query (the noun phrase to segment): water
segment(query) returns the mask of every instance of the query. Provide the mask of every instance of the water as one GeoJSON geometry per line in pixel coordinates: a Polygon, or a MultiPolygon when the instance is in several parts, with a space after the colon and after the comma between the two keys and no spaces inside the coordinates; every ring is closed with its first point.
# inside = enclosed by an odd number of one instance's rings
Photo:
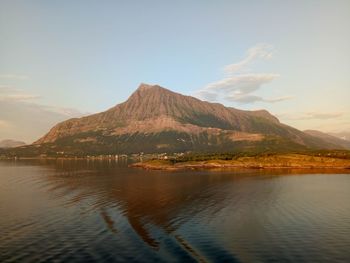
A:
{"type": "Polygon", "coordinates": [[[213,262],[350,262],[350,174],[292,174],[286,171],[197,171],[175,172],[147,171],[129,168],[126,163],[86,161],[1,161],[0,166],[0,262],[213,262]]]}

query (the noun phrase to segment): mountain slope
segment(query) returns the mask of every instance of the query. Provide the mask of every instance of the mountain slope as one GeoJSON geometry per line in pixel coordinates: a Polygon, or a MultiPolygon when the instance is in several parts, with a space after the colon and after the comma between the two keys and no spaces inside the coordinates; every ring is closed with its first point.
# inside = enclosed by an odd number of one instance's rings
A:
{"type": "Polygon", "coordinates": [[[350,141],[350,132],[332,132],[334,133],[329,133],[329,135],[342,139],[348,141],[350,141]]]}
{"type": "Polygon", "coordinates": [[[322,139],[322,140],[334,145],[335,147],[338,146],[338,147],[340,146],[344,149],[350,149],[350,141],[349,141],[342,139],[339,138],[316,130],[305,130],[304,133],[306,133],[312,136],[322,139]]]}
{"type": "Polygon", "coordinates": [[[141,84],[137,90],[123,103],[117,105],[104,112],[99,113],[84,117],[71,119],[58,124],[50,130],[50,132],[36,142],[30,147],[38,152],[55,152],[62,151],[77,154],[98,154],[121,153],[150,152],[208,151],[269,150],[297,150],[313,148],[335,148],[335,145],[283,124],[275,117],[265,110],[255,111],[246,111],[228,107],[215,103],[206,102],[192,97],[179,94],[156,85],[141,84]]]}
{"type": "Polygon", "coordinates": [[[189,96],[184,96],[170,91],[159,86],[153,86],[141,84],[139,88],[131,95],[127,101],[112,108],[104,112],[82,118],[69,120],[56,126],[45,136],[35,143],[42,143],[53,142],[59,138],[78,133],[83,132],[100,130],[118,134],[127,132],[132,133],[138,131],[149,131],[148,121],[155,131],[165,128],[177,128],[186,126],[186,131],[191,128],[202,127],[207,128],[211,127],[242,131],[248,131],[253,129],[252,119],[265,119],[275,123],[279,123],[278,119],[271,115],[266,111],[243,111],[231,108],[227,108],[220,104],[204,102],[189,96]],[[157,125],[153,125],[155,120],[157,125]]]}

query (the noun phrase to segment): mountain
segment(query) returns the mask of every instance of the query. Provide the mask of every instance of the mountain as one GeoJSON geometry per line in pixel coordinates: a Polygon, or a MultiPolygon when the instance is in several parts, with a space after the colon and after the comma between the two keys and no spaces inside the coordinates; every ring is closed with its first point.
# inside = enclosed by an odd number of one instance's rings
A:
{"type": "Polygon", "coordinates": [[[333,133],[328,133],[331,135],[338,138],[348,141],[350,141],[350,132],[339,132],[335,133],[335,132],[333,133]]]}
{"type": "Polygon", "coordinates": [[[321,139],[324,141],[328,142],[328,143],[340,146],[344,149],[349,149],[350,151],[350,141],[344,140],[326,133],[321,132],[316,130],[305,130],[304,132],[310,135],[321,139]]]}
{"type": "Polygon", "coordinates": [[[22,149],[26,154],[38,154],[42,153],[51,154],[62,152],[76,155],[97,154],[132,153],[143,152],[147,153],[166,152],[203,151],[229,152],[238,151],[287,151],[308,149],[337,148],[334,144],[302,132],[279,122],[277,118],[265,110],[249,111],[226,107],[221,104],[202,101],[194,97],[182,95],[156,85],[141,84],[137,90],[123,103],[117,105],[103,112],[80,118],[74,118],[60,123],[55,126],[44,136],[30,146],[22,149]]]}
{"type": "Polygon", "coordinates": [[[4,140],[0,141],[0,148],[12,148],[26,145],[26,143],[21,141],[17,141],[8,139],[9,140],[4,140]]]}

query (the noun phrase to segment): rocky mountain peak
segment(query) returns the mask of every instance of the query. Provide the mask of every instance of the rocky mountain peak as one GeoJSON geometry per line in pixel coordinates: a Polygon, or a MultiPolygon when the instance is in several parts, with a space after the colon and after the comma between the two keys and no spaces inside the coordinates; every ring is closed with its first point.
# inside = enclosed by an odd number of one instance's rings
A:
{"type": "Polygon", "coordinates": [[[77,119],[71,119],[58,124],[50,130],[51,131],[34,144],[54,143],[57,147],[65,144],[71,147],[78,145],[92,151],[103,150],[123,152],[130,152],[145,151],[143,143],[148,143],[147,151],[152,152],[162,151],[166,149],[173,151],[221,149],[229,149],[240,146],[243,139],[251,143],[267,138],[280,147],[281,142],[287,143],[287,147],[312,147],[323,144],[320,140],[286,125],[280,123],[277,118],[265,110],[253,111],[248,111],[227,107],[221,104],[202,101],[196,98],[171,91],[158,85],[152,85],[141,83],[135,92],[124,102],[113,107],[106,111],[77,119]]]}
{"type": "Polygon", "coordinates": [[[157,85],[153,85],[144,83],[140,83],[139,87],[137,88],[136,92],[139,91],[139,92],[148,91],[154,89],[160,88],[161,87],[157,85]]]}

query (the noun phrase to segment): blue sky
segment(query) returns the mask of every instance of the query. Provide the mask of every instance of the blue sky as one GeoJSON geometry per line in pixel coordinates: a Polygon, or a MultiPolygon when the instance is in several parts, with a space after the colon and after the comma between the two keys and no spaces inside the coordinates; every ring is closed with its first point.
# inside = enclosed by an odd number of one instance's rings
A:
{"type": "Polygon", "coordinates": [[[350,131],[350,33],[350,1],[344,1],[88,1],[33,1],[0,0],[0,139],[11,138],[24,140],[30,142],[38,138],[57,122],[82,113],[100,112],[125,100],[141,82],[161,85],[174,91],[222,103],[227,106],[245,109],[266,109],[279,117],[281,121],[300,129],[316,129],[324,131],[350,131]]]}

